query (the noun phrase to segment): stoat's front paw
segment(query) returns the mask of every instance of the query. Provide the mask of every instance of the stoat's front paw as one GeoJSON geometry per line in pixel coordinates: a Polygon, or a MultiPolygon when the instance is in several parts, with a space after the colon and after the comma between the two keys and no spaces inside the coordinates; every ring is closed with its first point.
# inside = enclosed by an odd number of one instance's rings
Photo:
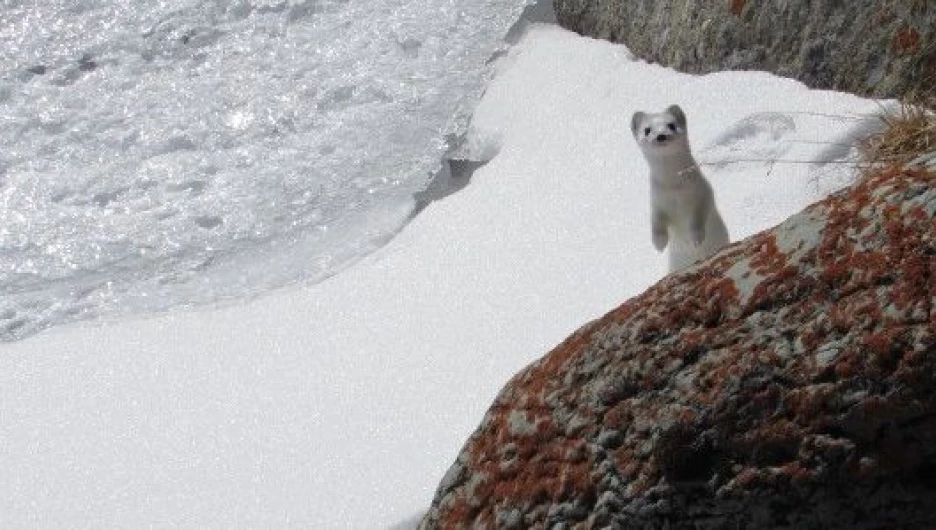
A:
{"type": "Polygon", "coordinates": [[[695,228],[691,230],[690,235],[693,243],[697,246],[701,245],[703,243],[705,236],[704,228],[695,228]]]}
{"type": "Polygon", "coordinates": [[[658,251],[662,252],[668,244],[668,232],[665,230],[654,230],[652,233],[652,242],[654,246],[658,251]]]}

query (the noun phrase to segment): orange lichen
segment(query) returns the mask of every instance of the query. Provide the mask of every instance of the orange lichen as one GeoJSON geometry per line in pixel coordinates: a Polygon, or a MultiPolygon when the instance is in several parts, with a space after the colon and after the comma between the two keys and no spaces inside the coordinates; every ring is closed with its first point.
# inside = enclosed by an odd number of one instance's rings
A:
{"type": "Polygon", "coordinates": [[[914,54],[920,51],[921,45],[921,36],[917,30],[909,26],[904,26],[897,31],[894,37],[894,45],[898,52],[914,54]]]}

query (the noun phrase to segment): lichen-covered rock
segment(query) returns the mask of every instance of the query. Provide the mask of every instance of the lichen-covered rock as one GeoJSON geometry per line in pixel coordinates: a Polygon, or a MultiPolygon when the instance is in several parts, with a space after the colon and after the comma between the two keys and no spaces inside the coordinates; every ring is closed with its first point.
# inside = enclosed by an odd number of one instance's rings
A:
{"type": "Polygon", "coordinates": [[[781,225],[732,246],[706,262],[664,280],[578,332],[509,381],[447,474],[421,529],[497,528],[736,529],[936,529],[936,248],[936,174],[920,170],[894,170],[869,177],[849,189],[812,206],[781,225]]]}
{"type": "Polygon", "coordinates": [[[818,0],[729,0],[707,1],[657,0],[553,0],[558,22],[565,27],[585,35],[624,43],[639,57],[690,73],[704,73],[729,69],[758,69],[796,78],[813,87],[841,90],[879,97],[898,97],[914,90],[930,91],[936,82],[936,3],[931,0],[858,0],[840,1],[818,0]]]}

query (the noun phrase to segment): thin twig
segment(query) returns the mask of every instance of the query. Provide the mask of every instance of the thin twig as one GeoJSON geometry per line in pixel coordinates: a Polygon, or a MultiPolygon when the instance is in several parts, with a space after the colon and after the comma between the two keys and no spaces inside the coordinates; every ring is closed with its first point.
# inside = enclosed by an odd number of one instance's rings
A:
{"type": "MultiPolygon", "coordinates": [[[[845,147],[851,148],[858,146],[854,143],[832,142],[813,140],[784,140],[776,142],[778,145],[787,144],[824,145],[826,146],[845,147]]],[[[733,151],[746,151],[750,149],[747,147],[733,147],[719,148],[719,146],[706,148],[706,151],[724,150],[733,151]]]]}
{"type": "Polygon", "coordinates": [[[830,164],[838,164],[855,165],[861,163],[859,160],[807,160],[785,159],[769,159],[747,158],[745,159],[736,159],[720,161],[700,161],[699,165],[713,166],[740,163],[767,163],[774,164],[778,163],[801,164],[813,164],[817,165],[830,164]]]}
{"type": "Polygon", "coordinates": [[[826,145],[842,147],[856,147],[856,145],[852,143],[835,142],[831,142],[814,140],[785,140],[784,143],[793,143],[813,145],[826,145]]]}
{"type": "Polygon", "coordinates": [[[876,119],[882,116],[879,114],[853,114],[849,115],[843,114],[826,113],[810,111],[785,111],[781,114],[794,114],[807,115],[819,117],[837,118],[864,121],[870,119],[876,119]]]}

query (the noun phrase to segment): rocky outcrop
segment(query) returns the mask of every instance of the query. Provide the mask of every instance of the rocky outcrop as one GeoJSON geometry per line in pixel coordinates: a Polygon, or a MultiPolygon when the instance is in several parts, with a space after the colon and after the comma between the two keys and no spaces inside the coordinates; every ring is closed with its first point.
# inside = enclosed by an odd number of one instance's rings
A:
{"type": "Polygon", "coordinates": [[[705,263],[668,278],[579,331],[539,361],[519,373],[504,388],[442,482],[421,529],[497,528],[736,529],[936,529],[936,174],[920,170],[883,171],[803,211],[776,228],[733,245],[705,263]]]}
{"type": "Polygon", "coordinates": [[[691,73],[704,73],[729,69],[749,69],[764,70],[799,79],[812,87],[841,90],[879,97],[898,97],[914,90],[931,90],[936,83],[936,2],[929,0],[769,0],[756,2],[744,0],[695,1],[663,0],[553,0],[559,24],[585,35],[625,43],[638,57],[691,73]]]}

